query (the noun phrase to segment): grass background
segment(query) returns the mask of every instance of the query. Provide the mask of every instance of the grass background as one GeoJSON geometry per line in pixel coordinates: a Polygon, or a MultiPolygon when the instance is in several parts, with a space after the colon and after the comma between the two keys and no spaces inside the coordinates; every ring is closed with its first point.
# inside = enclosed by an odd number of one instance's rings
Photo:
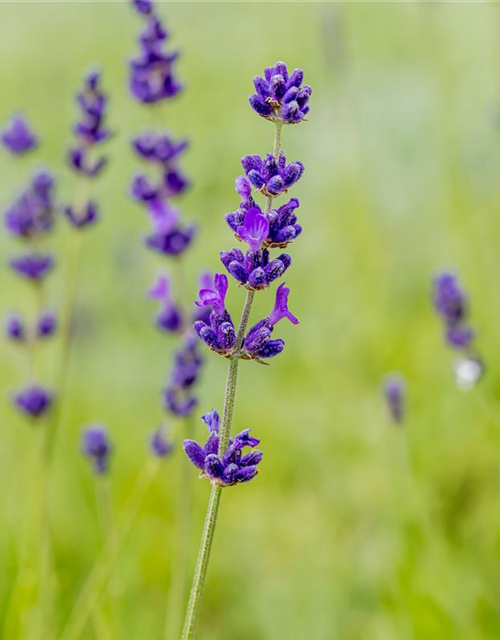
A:
{"type": "MultiPolygon", "coordinates": [[[[243,362],[234,428],[252,427],[265,453],[261,475],[254,483],[225,491],[200,623],[199,638],[242,640],[386,640],[499,638],[500,472],[500,381],[497,363],[500,305],[498,285],[500,222],[500,79],[500,8],[495,4],[410,3],[161,3],[160,8],[182,53],[179,71],[187,91],[161,112],[166,128],[193,141],[184,165],[195,185],[182,203],[186,218],[199,222],[200,232],[188,266],[194,299],[196,272],[205,267],[218,270],[218,252],[234,243],[222,217],[238,203],[232,186],[243,154],[269,151],[273,127],[252,113],[247,104],[252,76],[279,59],[303,68],[314,92],[309,123],[284,130],[283,145],[288,158],[303,160],[307,170],[292,194],[300,197],[304,236],[290,248],[295,263],[285,279],[292,289],[291,308],[301,319],[300,326],[279,325],[288,347],[269,369],[243,362]],[[480,387],[466,395],[456,390],[451,372],[452,360],[429,302],[431,275],[443,267],[457,267],[471,296],[473,320],[489,370],[480,387]],[[380,392],[382,376],[395,369],[407,377],[409,392],[408,420],[403,431],[389,425],[380,392]]],[[[0,202],[7,203],[33,163],[44,163],[58,173],[60,198],[71,199],[76,184],[63,161],[76,111],[72,96],[90,62],[99,62],[110,99],[109,122],[117,134],[109,144],[110,167],[94,189],[102,210],[102,222],[88,233],[78,312],[78,339],[68,383],[69,397],[51,481],[51,512],[58,577],[53,637],[57,637],[99,549],[98,520],[90,471],[78,451],[81,426],[94,420],[107,424],[115,444],[111,481],[115,513],[121,515],[146,457],[145,439],[163,418],[159,397],[175,343],[152,328],[153,307],[144,293],[163,263],[143,249],[146,216],[127,196],[128,182],[138,166],[128,144],[131,135],[150,126],[151,115],[128,96],[126,59],[137,49],[134,40],[140,22],[125,3],[0,3],[0,122],[22,108],[44,142],[34,159],[20,166],[1,154],[0,202]]],[[[161,639],[172,558],[173,523],[180,451],[166,463],[114,571],[111,589],[119,617],[118,639],[161,639]]],[[[0,518],[0,611],[5,612],[15,574],[34,434],[9,405],[8,395],[24,383],[24,362],[18,351],[4,341],[1,345],[0,468],[2,503],[0,518]]],[[[198,413],[222,406],[226,361],[207,353],[198,413]]],[[[30,309],[28,290],[4,268],[0,275],[0,309],[30,309]]],[[[59,304],[68,256],[68,233],[62,220],[53,242],[60,266],[50,282],[53,304],[59,304]]],[[[192,544],[194,562],[209,486],[196,482],[192,544]]],[[[272,304],[273,292],[259,294],[253,317],[265,315],[272,304]]],[[[44,348],[45,381],[51,379],[56,348],[44,348]]],[[[245,292],[233,286],[229,305],[237,317],[245,292]]],[[[0,242],[3,260],[17,249],[4,234],[0,242]]],[[[90,624],[83,637],[98,637],[90,624]]]]}

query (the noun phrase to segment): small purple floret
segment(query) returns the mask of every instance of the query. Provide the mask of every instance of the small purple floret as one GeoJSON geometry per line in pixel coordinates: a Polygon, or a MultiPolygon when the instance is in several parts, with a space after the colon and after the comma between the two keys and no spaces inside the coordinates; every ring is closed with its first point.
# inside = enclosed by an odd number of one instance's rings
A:
{"type": "Polygon", "coordinates": [[[223,315],[225,312],[225,299],[228,287],[228,280],[226,275],[217,273],[215,275],[213,285],[209,287],[200,289],[199,294],[199,299],[194,303],[199,307],[212,307],[215,312],[219,315],[223,315]]]}
{"type": "Polygon", "coordinates": [[[14,397],[14,401],[19,409],[33,418],[37,419],[41,417],[50,409],[53,399],[53,395],[46,389],[36,385],[27,388],[19,393],[14,397]]]}
{"type": "Polygon", "coordinates": [[[84,455],[89,458],[93,465],[94,471],[98,474],[103,474],[107,472],[109,464],[109,457],[112,451],[112,448],[105,428],[100,426],[94,426],[83,430],[81,450],[84,455]]]}
{"type": "Polygon", "coordinates": [[[64,214],[72,226],[77,229],[82,229],[93,224],[98,219],[98,206],[94,201],[90,200],[85,203],[85,205],[78,210],[69,205],[64,208],[64,214]]]}
{"type": "Polygon", "coordinates": [[[161,274],[157,279],[153,286],[149,289],[149,297],[160,302],[160,310],[156,318],[156,324],[159,329],[170,332],[178,332],[182,330],[183,326],[183,318],[179,307],[174,302],[171,293],[171,288],[169,280],[167,276],[161,274]]]}
{"type": "Polygon", "coordinates": [[[0,139],[4,147],[14,154],[19,155],[25,154],[33,149],[37,146],[37,139],[30,127],[25,117],[21,115],[14,115],[11,119],[0,133],[0,139]]]}
{"type": "Polygon", "coordinates": [[[406,389],[404,380],[400,376],[394,375],[389,375],[384,384],[383,388],[389,412],[391,417],[396,424],[400,424],[403,422],[404,414],[406,389]]]}
{"type": "Polygon", "coordinates": [[[10,263],[11,268],[20,275],[32,281],[40,281],[47,275],[54,266],[54,262],[51,257],[37,254],[28,254],[11,260],[10,263]]]}
{"type": "Polygon", "coordinates": [[[26,329],[23,321],[19,315],[15,314],[10,314],[5,320],[5,333],[8,338],[14,341],[19,342],[23,342],[26,338],[26,329]]]}
{"type": "Polygon", "coordinates": [[[36,329],[36,334],[38,338],[47,338],[51,336],[56,332],[58,323],[57,322],[57,318],[55,314],[50,312],[42,313],[37,322],[36,329]]]}
{"type": "Polygon", "coordinates": [[[198,349],[198,342],[196,338],[193,334],[189,333],[186,337],[183,344],[175,354],[173,367],[170,373],[169,382],[163,393],[165,408],[174,415],[179,416],[185,416],[190,414],[196,406],[197,400],[193,393],[193,387],[198,380],[203,363],[203,360],[199,354],[198,349]]]}

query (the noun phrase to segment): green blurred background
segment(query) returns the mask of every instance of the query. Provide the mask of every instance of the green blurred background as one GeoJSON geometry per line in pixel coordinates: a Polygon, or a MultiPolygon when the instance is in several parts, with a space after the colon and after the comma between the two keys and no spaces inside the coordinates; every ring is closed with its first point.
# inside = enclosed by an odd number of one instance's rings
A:
{"type": "MultiPolygon", "coordinates": [[[[234,428],[252,427],[265,454],[258,480],[224,492],[198,636],[210,640],[407,640],[500,638],[500,521],[500,379],[495,360],[500,336],[499,252],[500,232],[500,6],[486,3],[163,3],[160,9],[182,52],[179,74],[186,83],[186,93],[161,110],[165,128],[193,142],[184,164],[194,186],[182,203],[186,218],[198,221],[201,230],[187,264],[194,299],[196,274],[203,268],[219,269],[218,252],[234,243],[222,216],[238,205],[233,186],[241,155],[271,150],[273,126],[253,114],[247,103],[252,77],[277,60],[302,67],[313,90],[309,122],[284,130],[283,147],[289,159],[304,161],[307,170],[292,194],[300,198],[304,236],[290,248],[294,262],[286,278],[300,326],[279,325],[287,350],[268,367],[242,363],[234,428]],[[477,389],[465,394],[456,389],[451,371],[453,361],[430,305],[431,275],[444,267],[457,267],[471,296],[473,321],[489,371],[477,389]],[[407,421],[403,430],[390,425],[380,391],[382,377],[397,370],[407,378],[409,393],[407,421]]],[[[126,59],[136,51],[135,37],[141,23],[125,2],[66,2],[0,3],[0,123],[22,108],[44,142],[31,164],[43,163],[58,173],[60,198],[71,199],[76,182],[63,161],[76,111],[72,96],[90,62],[99,62],[110,99],[109,122],[117,134],[107,147],[111,165],[94,190],[102,209],[102,222],[88,233],[78,310],[78,330],[68,389],[69,393],[51,481],[51,512],[57,570],[55,629],[61,628],[101,546],[92,475],[78,452],[81,426],[94,420],[107,424],[115,444],[111,478],[115,514],[121,517],[145,460],[147,435],[164,419],[159,398],[175,343],[151,325],[156,309],[144,293],[163,264],[142,247],[146,216],[127,196],[128,183],[139,166],[129,147],[129,136],[150,126],[150,113],[128,96],[126,59]]],[[[172,563],[174,518],[181,452],[166,462],[114,570],[110,588],[119,616],[118,640],[161,639],[172,563]]],[[[14,577],[34,435],[9,404],[8,395],[24,383],[22,354],[4,341],[1,345],[0,466],[2,501],[0,520],[0,610],[5,612],[14,577]]],[[[227,362],[207,352],[198,414],[221,406],[227,362]]],[[[0,311],[31,308],[28,289],[4,269],[0,275],[0,311]]],[[[31,168],[30,160],[21,166],[1,153],[0,202],[5,206],[31,168]]],[[[49,281],[54,305],[60,298],[70,236],[62,219],[53,242],[60,265],[49,281]]],[[[195,482],[191,544],[194,563],[209,490],[207,482],[195,482]]],[[[272,304],[273,292],[259,294],[253,318],[264,316],[272,304]]],[[[233,285],[229,307],[238,317],[245,293],[233,285]]],[[[54,367],[54,344],[43,349],[47,381],[54,367]]],[[[3,262],[17,248],[4,234],[0,241],[3,262]]],[[[90,623],[83,638],[99,637],[90,623]]]]}

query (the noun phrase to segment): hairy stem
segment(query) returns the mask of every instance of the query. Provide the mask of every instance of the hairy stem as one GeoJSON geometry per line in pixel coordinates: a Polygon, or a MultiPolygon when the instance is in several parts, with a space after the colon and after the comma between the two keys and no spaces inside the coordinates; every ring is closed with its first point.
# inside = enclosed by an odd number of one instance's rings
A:
{"type": "MultiPolygon", "coordinates": [[[[191,640],[194,636],[202,599],[203,591],[215,529],[222,492],[222,488],[214,485],[211,490],[205,522],[191,591],[181,640],[191,640]]],[[[237,385],[237,379],[239,360],[238,352],[242,345],[255,293],[254,291],[248,291],[238,330],[235,350],[236,354],[230,361],[227,377],[222,424],[220,433],[219,456],[228,448],[234,409],[237,385]]]]}
{"type": "MultiPolygon", "coordinates": [[[[215,530],[222,491],[222,487],[213,485],[211,491],[195,571],[182,634],[182,640],[192,640],[195,635],[197,622],[201,605],[204,587],[215,530]]],[[[229,445],[236,395],[238,370],[241,350],[253,303],[255,291],[248,290],[238,329],[234,354],[230,360],[226,382],[222,423],[220,428],[219,457],[225,452],[229,445]]],[[[276,122],[274,139],[273,152],[274,157],[278,159],[281,149],[281,138],[282,122],[276,122]]],[[[265,213],[270,213],[273,197],[268,197],[266,202],[265,213]]]]}

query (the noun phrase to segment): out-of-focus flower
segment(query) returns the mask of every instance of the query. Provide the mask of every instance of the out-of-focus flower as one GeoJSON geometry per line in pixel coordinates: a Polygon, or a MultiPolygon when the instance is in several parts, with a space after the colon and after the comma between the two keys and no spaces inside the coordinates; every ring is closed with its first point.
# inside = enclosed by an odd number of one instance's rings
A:
{"type": "Polygon", "coordinates": [[[149,296],[153,299],[159,301],[161,306],[160,310],[156,317],[156,324],[159,329],[170,332],[178,332],[182,330],[183,326],[183,317],[180,309],[174,302],[172,297],[170,281],[166,275],[160,275],[157,279],[153,286],[149,289],[149,296]]]}
{"type": "Polygon", "coordinates": [[[396,424],[401,424],[403,421],[405,408],[406,390],[406,386],[404,381],[399,375],[392,374],[387,376],[384,382],[383,387],[384,394],[389,412],[392,419],[396,424]]]}
{"type": "Polygon", "coordinates": [[[56,208],[54,197],[54,189],[55,181],[52,175],[47,171],[43,169],[35,172],[28,187],[6,209],[4,213],[5,228],[10,235],[23,239],[27,239],[46,234],[52,229],[54,222],[54,215],[56,208]]]}
{"type": "Polygon", "coordinates": [[[198,380],[203,363],[203,360],[198,351],[198,342],[196,338],[192,333],[188,333],[182,345],[175,353],[173,366],[169,378],[168,384],[164,391],[164,404],[166,409],[175,416],[187,416],[193,411],[197,404],[197,399],[193,392],[194,386],[198,380]]]}
{"type": "Polygon", "coordinates": [[[56,332],[57,328],[57,318],[55,314],[50,312],[44,312],[39,318],[37,322],[36,330],[36,334],[38,338],[47,338],[51,336],[56,332]]]}
{"type": "Polygon", "coordinates": [[[44,388],[36,385],[26,388],[14,396],[14,401],[17,407],[23,412],[35,419],[42,417],[50,408],[53,400],[53,394],[44,388]]]}
{"type": "Polygon", "coordinates": [[[83,454],[89,458],[93,465],[94,471],[98,474],[103,474],[108,471],[109,463],[109,457],[112,451],[112,447],[109,440],[107,433],[104,427],[98,425],[86,428],[82,436],[82,445],[81,449],[83,454]]]}
{"type": "Polygon", "coordinates": [[[20,275],[32,281],[40,281],[46,277],[55,264],[52,257],[46,255],[32,254],[27,254],[13,259],[10,262],[10,267],[20,275]]]}
{"type": "Polygon", "coordinates": [[[0,133],[0,139],[4,147],[14,154],[18,155],[22,155],[34,149],[38,143],[37,138],[33,132],[26,119],[23,115],[14,115],[0,133]]]}
{"type": "Polygon", "coordinates": [[[6,336],[10,339],[17,342],[23,342],[26,338],[26,328],[23,321],[19,315],[15,314],[9,314],[5,320],[5,326],[4,324],[5,332],[6,336]]]}
{"type": "Polygon", "coordinates": [[[98,214],[98,205],[93,201],[89,199],[81,208],[77,209],[70,205],[67,205],[64,209],[64,213],[73,228],[81,229],[92,224],[97,220],[98,214]]]}
{"type": "Polygon", "coordinates": [[[167,456],[172,453],[174,448],[172,443],[168,440],[164,428],[160,427],[153,434],[150,439],[150,449],[153,455],[157,457],[162,458],[167,456]]]}

